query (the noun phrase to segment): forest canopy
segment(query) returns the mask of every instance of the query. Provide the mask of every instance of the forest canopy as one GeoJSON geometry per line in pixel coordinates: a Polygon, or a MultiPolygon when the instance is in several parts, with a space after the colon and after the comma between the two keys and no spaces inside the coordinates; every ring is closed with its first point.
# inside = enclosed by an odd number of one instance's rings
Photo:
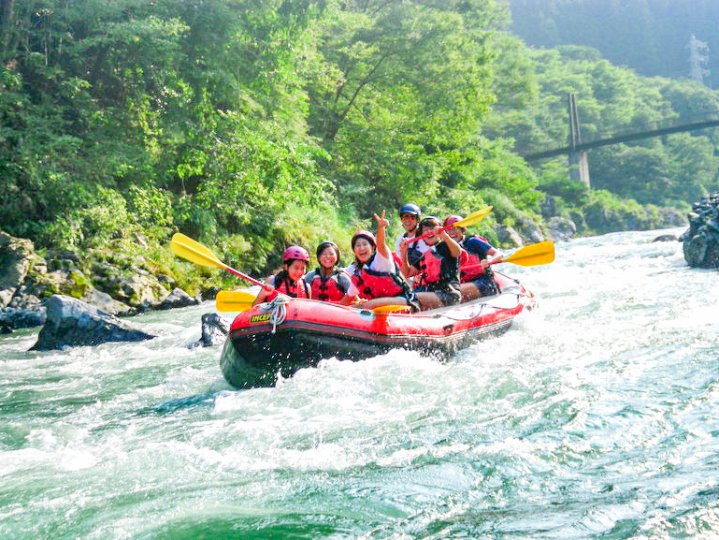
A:
{"type": "MultiPolygon", "coordinates": [[[[570,182],[564,158],[531,167],[521,156],[522,152],[567,141],[566,93],[576,93],[585,135],[634,129],[690,113],[697,107],[719,109],[716,93],[697,83],[645,77],[609,63],[596,50],[576,47],[534,51],[510,33],[509,5],[495,0],[422,0],[395,2],[372,0],[205,0],[105,1],[11,0],[3,3],[0,26],[0,224],[8,233],[33,239],[40,247],[89,251],[111,246],[134,250],[136,233],[159,247],[177,230],[217,246],[249,271],[264,271],[276,264],[278,247],[291,242],[310,244],[329,237],[345,244],[353,227],[369,224],[370,213],[411,200],[438,213],[466,213],[492,203],[496,209],[489,221],[511,224],[524,218],[540,222],[546,194],[553,196],[559,213],[576,218],[587,233],[615,230],[628,224],[586,221],[582,208],[613,206],[635,217],[642,204],[684,208],[717,181],[716,137],[713,132],[678,135],[600,150],[590,157],[595,194],[570,182]]],[[[663,224],[652,210],[634,225],[647,228],[663,224]]]]}

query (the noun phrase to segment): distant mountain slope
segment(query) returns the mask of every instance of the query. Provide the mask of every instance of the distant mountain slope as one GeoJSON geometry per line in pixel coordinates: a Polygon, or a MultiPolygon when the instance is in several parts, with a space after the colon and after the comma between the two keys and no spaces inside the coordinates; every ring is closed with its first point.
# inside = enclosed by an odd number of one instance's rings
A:
{"type": "Polygon", "coordinates": [[[697,65],[708,70],[703,79],[705,85],[719,89],[719,3],[715,0],[509,0],[513,19],[512,30],[530,45],[545,47],[572,44],[594,47],[606,58],[615,64],[631,67],[641,74],[650,76],[659,75],[674,78],[690,77],[691,71],[689,43],[693,36],[708,47],[699,55],[705,57],[706,63],[697,65]]]}

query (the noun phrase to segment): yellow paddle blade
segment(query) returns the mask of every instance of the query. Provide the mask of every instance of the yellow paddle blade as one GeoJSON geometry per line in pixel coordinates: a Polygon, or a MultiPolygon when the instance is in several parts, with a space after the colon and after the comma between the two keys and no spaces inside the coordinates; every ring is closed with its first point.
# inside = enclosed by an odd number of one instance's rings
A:
{"type": "Polygon", "coordinates": [[[192,239],[180,233],[175,233],[172,238],[170,244],[171,249],[176,256],[183,258],[196,264],[202,266],[213,266],[224,269],[228,267],[216,257],[208,248],[192,239]]]}
{"type": "Polygon", "coordinates": [[[555,260],[555,251],[553,242],[549,241],[544,241],[521,248],[509,257],[503,259],[498,262],[509,262],[523,266],[531,266],[547,264],[555,260]]]}
{"type": "Polygon", "coordinates": [[[465,218],[455,223],[453,226],[456,227],[466,228],[479,222],[483,219],[492,211],[493,207],[492,206],[488,206],[480,210],[471,214],[465,218]]]}
{"type": "Polygon", "coordinates": [[[220,291],[216,297],[216,307],[219,312],[242,312],[251,308],[252,304],[255,299],[255,295],[251,293],[242,291],[220,291]]]}
{"type": "Polygon", "coordinates": [[[411,306],[405,305],[387,305],[383,306],[380,306],[371,310],[375,315],[386,315],[392,313],[407,313],[411,312],[411,306]]]}

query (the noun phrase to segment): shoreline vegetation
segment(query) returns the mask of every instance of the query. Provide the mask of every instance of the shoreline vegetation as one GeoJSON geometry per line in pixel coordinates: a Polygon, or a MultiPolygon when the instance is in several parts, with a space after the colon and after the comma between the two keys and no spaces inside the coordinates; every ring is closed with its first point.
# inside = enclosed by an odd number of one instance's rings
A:
{"type": "MultiPolygon", "coordinates": [[[[590,48],[531,49],[510,33],[511,15],[505,2],[329,2],[272,0],[260,3],[116,0],[110,4],[45,0],[41,9],[32,3],[5,2],[0,21],[0,227],[3,232],[3,273],[10,280],[0,286],[0,309],[28,309],[55,292],[81,298],[91,295],[113,312],[125,314],[160,304],[170,292],[181,288],[189,298],[243,285],[240,280],[173,259],[167,244],[177,230],[213,247],[230,265],[258,278],[271,274],[285,245],[300,244],[312,251],[319,242],[332,238],[347,255],[352,232],[366,227],[373,212],[384,210],[392,216],[400,204],[411,201],[435,215],[464,214],[491,204],[495,211],[477,230],[498,246],[513,247],[547,238],[683,225],[690,207],[716,184],[719,141],[713,131],[677,134],[632,145],[609,146],[590,154],[592,189],[570,180],[565,157],[530,166],[519,156],[525,151],[567,140],[564,98],[569,91],[576,93],[584,135],[635,129],[697,110],[719,109],[719,95],[696,82],[642,77],[627,68],[614,66],[590,48]]],[[[400,232],[395,216],[391,233],[400,232]]]]}

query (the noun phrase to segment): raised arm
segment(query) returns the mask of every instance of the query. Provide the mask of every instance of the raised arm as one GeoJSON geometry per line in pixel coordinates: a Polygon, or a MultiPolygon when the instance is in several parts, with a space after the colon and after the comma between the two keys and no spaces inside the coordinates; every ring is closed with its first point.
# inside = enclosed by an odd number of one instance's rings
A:
{"type": "Polygon", "coordinates": [[[389,225],[389,221],[385,217],[386,212],[384,209],[380,217],[376,213],[372,214],[377,222],[377,234],[376,238],[377,246],[377,250],[384,258],[391,259],[392,256],[389,247],[386,242],[385,230],[389,225]]]}

